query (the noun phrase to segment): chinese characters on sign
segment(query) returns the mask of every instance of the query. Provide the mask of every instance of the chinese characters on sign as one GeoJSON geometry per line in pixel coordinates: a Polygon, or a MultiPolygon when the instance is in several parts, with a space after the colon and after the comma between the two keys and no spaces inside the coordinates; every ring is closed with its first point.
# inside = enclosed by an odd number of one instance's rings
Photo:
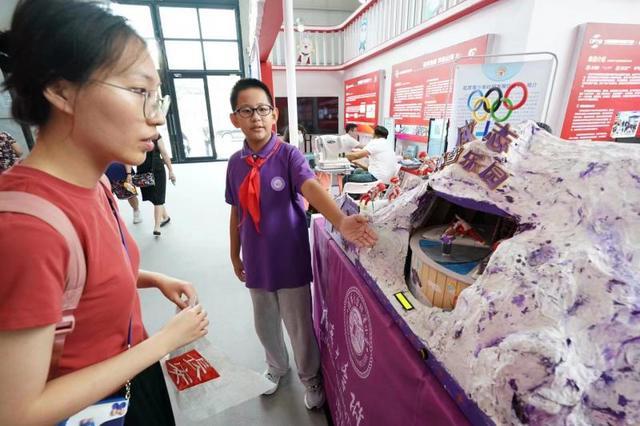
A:
{"type": "Polygon", "coordinates": [[[497,130],[494,128],[484,139],[488,148],[492,151],[497,153],[508,152],[509,146],[512,141],[512,138],[517,137],[517,134],[512,131],[509,124],[503,125],[496,123],[497,130]]]}
{"type": "Polygon", "coordinates": [[[476,124],[476,121],[472,120],[470,121],[466,121],[464,125],[458,128],[458,137],[459,145],[461,146],[475,139],[474,132],[476,124]]]}
{"type": "Polygon", "coordinates": [[[184,354],[170,359],[166,361],[166,369],[172,381],[180,391],[187,389],[219,377],[219,374],[199,352],[194,349],[184,354]]]}
{"type": "Polygon", "coordinates": [[[392,66],[390,103],[390,115],[395,118],[396,130],[396,136],[400,139],[426,143],[430,136],[430,119],[448,119],[451,114],[452,68],[456,60],[461,57],[479,56],[476,58],[466,58],[465,63],[481,63],[487,48],[489,37],[485,35],[397,64],[392,66]]]}
{"type": "MultiPolygon", "coordinates": [[[[465,170],[469,172],[476,173],[486,184],[491,190],[495,189],[509,178],[509,173],[501,167],[498,160],[494,161],[480,172],[477,171],[486,165],[485,160],[489,159],[489,156],[472,151],[468,151],[458,162],[459,153],[455,161],[465,170]]],[[[508,152],[512,139],[517,136],[510,128],[509,124],[501,125],[496,122],[496,127],[484,138],[487,148],[492,151],[498,153],[508,152]]]]}
{"type": "Polygon", "coordinates": [[[380,84],[383,79],[383,75],[382,71],[376,71],[345,81],[344,96],[345,107],[344,108],[344,122],[357,124],[359,132],[368,133],[372,133],[374,128],[378,122],[378,115],[380,100],[380,84]]]}
{"type": "Polygon", "coordinates": [[[356,422],[356,426],[360,426],[360,423],[364,420],[365,416],[364,415],[363,408],[359,401],[357,401],[354,393],[350,392],[351,399],[349,407],[350,408],[350,412],[356,422]]]}
{"type": "Polygon", "coordinates": [[[471,151],[469,151],[463,158],[460,164],[465,170],[476,173],[477,169],[483,164],[481,164],[485,157],[484,155],[471,151]]]}
{"type": "Polygon", "coordinates": [[[493,162],[489,167],[479,174],[480,178],[484,181],[491,190],[493,190],[508,179],[509,175],[505,170],[501,168],[497,162],[493,162]]]}

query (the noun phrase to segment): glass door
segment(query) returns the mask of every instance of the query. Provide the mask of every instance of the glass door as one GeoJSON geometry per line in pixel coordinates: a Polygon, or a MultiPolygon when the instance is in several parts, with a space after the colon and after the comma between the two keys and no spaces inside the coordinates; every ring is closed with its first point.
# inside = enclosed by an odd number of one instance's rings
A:
{"type": "Polygon", "coordinates": [[[242,148],[244,140],[244,136],[240,129],[235,128],[231,122],[229,116],[231,112],[230,100],[229,100],[232,87],[240,77],[240,75],[211,75],[207,77],[207,83],[209,95],[209,103],[211,107],[211,112],[214,135],[214,143],[217,154],[217,159],[227,159],[234,153],[242,148]]]}
{"type": "Polygon", "coordinates": [[[177,148],[182,151],[184,160],[204,160],[217,158],[214,140],[212,136],[212,126],[210,118],[210,109],[205,76],[195,77],[174,73],[172,79],[176,99],[178,124],[176,128],[177,132],[177,148]]]}
{"type": "Polygon", "coordinates": [[[231,87],[242,74],[243,62],[238,11],[238,4],[224,0],[215,0],[186,2],[181,0],[111,0],[110,7],[115,13],[125,16],[147,43],[156,63],[163,82],[163,93],[171,94],[172,104],[167,115],[167,125],[158,129],[171,147],[174,161],[179,162],[225,160],[242,145],[243,138],[240,132],[234,129],[229,120],[229,96],[231,87]]]}

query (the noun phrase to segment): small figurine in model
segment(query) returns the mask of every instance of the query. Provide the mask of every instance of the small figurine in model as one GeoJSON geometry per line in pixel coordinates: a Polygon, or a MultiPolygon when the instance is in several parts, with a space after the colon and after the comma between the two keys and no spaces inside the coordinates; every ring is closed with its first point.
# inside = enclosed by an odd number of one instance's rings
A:
{"type": "Polygon", "coordinates": [[[393,201],[395,199],[399,196],[401,192],[400,185],[400,181],[398,177],[394,175],[394,177],[390,179],[390,186],[387,190],[385,195],[389,202],[393,201]]]}
{"type": "Polygon", "coordinates": [[[455,221],[450,224],[441,236],[441,240],[443,244],[442,252],[445,256],[451,254],[452,244],[456,237],[461,236],[465,236],[485,245],[485,241],[479,233],[467,222],[456,215],[455,217],[455,221]]]}
{"type": "Polygon", "coordinates": [[[360,201],[364,203],[365,207],[370,201],[372,202],[376,199],[380,197],[381,193],[382,195],[386,189],[386,185],[383,183],[379,183],[369,190],[366,194],[361,197],[360,201]]]}
{"type": "Polygon", "coordinates": [[[445,232],[441,237],[442,245],[442,254],[446,256],[450,255],[452,250],[452,244],[455,238],[455,233],[451,234],[452,233],[449,233],[451,228],[448,228],[445,232]]]}
{"type": "Polygon", "coordinates": [[[423,151],[418,156],[418,158],[422,163],[418,170],[418,174],[422,176],[426,176],[436,170],[436,165],[434,161],[428,156],[427,152],[423,151]]]}

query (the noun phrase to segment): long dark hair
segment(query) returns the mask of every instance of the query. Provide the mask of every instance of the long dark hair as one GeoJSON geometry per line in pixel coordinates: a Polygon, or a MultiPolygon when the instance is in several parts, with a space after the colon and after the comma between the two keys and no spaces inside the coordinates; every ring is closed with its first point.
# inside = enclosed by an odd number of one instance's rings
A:
{"type": "Polygon", "coordinates": [[[41,126],[48,121],[51,108],[43,93],[46,87],[56,81],[64,80],[81,85],[86,83],[96,70],[112,67],[118,62],[129,41],[137,40],[143,50],[146,42],[127,24],[126,19],[110,14],[101,3],[79,0],[20,0],[14,13],[10,30],[0,34],[0,67],[9,74],[4,87],[12,92],[12,113],[15,119],[25,124],[41,126]]]}

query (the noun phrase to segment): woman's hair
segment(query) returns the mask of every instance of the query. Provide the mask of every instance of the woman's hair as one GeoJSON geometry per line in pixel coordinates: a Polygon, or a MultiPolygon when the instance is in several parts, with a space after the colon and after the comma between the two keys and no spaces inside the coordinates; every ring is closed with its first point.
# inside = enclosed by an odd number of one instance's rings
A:
{"type": "Polygon", "coordinates": [[[115,67],[131,39],[140,43],[141,51],[145,46],[145,42],[127,23],[125,19],[111,14],[99,2],[82,0],[20,0],[14,13],[10,30],[0,34],[0,66],[8,75],[4,87],[12,92],[12,113],[15,119],[26,124],[41,126],[49,120],[51,106],[42,93],[47,86],[59,80],[64,80],[81,85],[87,83],[94,71],[115,67]]]}

